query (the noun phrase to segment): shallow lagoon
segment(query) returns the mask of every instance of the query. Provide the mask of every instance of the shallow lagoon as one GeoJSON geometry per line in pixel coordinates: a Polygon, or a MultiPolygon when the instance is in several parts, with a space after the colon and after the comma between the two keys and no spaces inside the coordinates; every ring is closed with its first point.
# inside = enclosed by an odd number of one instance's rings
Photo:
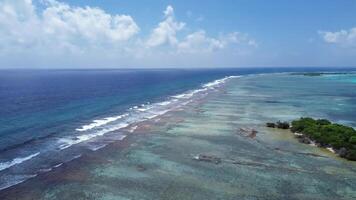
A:
{"type": "MultiPolygon", "coordinates": [[[[138,128],[122,141],[113,143],[104,148],[94,152],[84,153],[82,157],[0,193],[0,199],[209,199],[356,199],[356,163],[339,158],[326,150],[298,143],[288,131],[270,129],[263,127],[266,121],[291,120],[301,116],[324,117],[347,125],[356,126],[356,87],[354,75],[322,76],[313,77],[285,74],[270,74],[268,75],[254,75],[231,79],[223,86],[205,96],[195,96],[193,101],[182,108],[145,122],[138,124],[138,128]],[[198,154],[212,155],[221,159],[219,164],[194,160],[198,154]],[[254,129],[258,131],[256,137],[252,137],[242,130],[254,129]]],[[[124,131],[130,131],[129,127],[124,131]]]]}

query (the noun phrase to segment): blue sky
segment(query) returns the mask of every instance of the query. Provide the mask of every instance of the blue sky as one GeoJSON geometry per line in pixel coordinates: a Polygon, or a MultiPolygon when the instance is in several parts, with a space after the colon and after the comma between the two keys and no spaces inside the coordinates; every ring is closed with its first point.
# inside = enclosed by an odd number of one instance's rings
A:
{"type": "Polygon", "coordinates": [[[277,67],[300,66],[356,66],[356,0],[297,0],[293,1],[277,0],[266,1],[258,0],[210,0],[204,1],[122,0],[0,0],[0,68],[78,68],[183,67],[277,67]]]}

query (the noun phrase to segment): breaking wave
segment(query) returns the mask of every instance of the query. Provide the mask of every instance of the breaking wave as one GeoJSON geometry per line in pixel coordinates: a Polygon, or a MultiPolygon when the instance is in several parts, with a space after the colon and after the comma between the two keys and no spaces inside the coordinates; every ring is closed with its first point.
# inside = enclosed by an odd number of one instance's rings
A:
{"type": "MultiPolygon", "coordinates": [[[[214,90],[219,87],[229,79],[240,77],[238,76],[231,76],[220,79],[204,84],[199,88],[194,90],[190,90],[184,93],[172,96],[161,102],[143,104],[131,107],[124,113],[119,115],[96,119],[75,129],[74,130],[74,134],[67,136],[55,139],[53,144],[56,152],[61,152],[64,150],[68,149],[74,145],[87,144],[86,148],[95,151],[104,147],[108,144],[106,143],[94,143],[88,144],[94,140],[109,133],[113,133],[117,136],[113,140],[122,140],[129,134],[134,132],[138,127],[137,123],[152,119],[192,102],[192,98],[196,95],[206,95],[210,90],[214,90]],[[126,132],[124,131],[119,131],[125,128],[127,128],[126,132]]],[[[13,186],[37,175],[38,174],[22,175],[16,175],[0,174],[0,190],[13,186]]],[[[24,157],[18,157],[11,160],[0,163],[0,172],[4,170],[28,161],[41,154],[40,151],[24,157]]],[[[63,162],[55,163],[41,170],[37,170],[36,173],[40,172],[43,173],[58,167],[63,164],[63,162]]],[[[82,155],[71,157],[71,160],[78,158],[82,155]]]]}
{"type": "Polygon", "coordinates": [[[4,170],[18,164],[20,164],[37,156],[41,153],[40,152],[36,152],[38,153],[35,153],[25,157],[22,157],[16,158],[10,161],[0,163],[0,171],[4,170]]]}

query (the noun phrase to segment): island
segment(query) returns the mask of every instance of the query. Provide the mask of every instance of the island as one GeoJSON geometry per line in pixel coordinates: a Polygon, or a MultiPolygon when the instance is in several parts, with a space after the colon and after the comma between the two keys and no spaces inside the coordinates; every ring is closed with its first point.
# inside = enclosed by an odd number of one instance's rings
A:
{"type": "Polygon", "coordinates": [[[293,73],[289,73],[292,75],[296,75],[311,76],[311,77],[316,76],[331,75],[342,75],[355,74],[352,72],[295,72],[293,73]]]}
{"type": "Polygon", "coordinates": [[[325,119],[315,119],[308,117],[303,117],[299,119],[292,121],[290,127],[287,122],[280,123],[282,122],[272,123],[270,122],[266,123],[266,126],[272,128],[280,128],[285,129],[289,128],[291,132],[293,132],[300,142],[308,144],[312,143],[320,147],[326,148],[334,152],[340,156],[349,160],[356,161],[356,130],[351,127],[331,122],[325,119]],[[281,126],[282,123],[285,126],[281,126]]]}

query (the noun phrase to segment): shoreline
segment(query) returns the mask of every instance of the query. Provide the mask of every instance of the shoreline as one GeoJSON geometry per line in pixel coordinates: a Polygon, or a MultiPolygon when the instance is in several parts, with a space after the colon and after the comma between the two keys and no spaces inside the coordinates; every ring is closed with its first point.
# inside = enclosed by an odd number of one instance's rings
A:
{"type": "Polygon", "coordinates": [[[304,134],[295,132],[296,133],[291,132],[293,133],[295,138],[298,139],[301,137],[306,138],[311,142],[309,143],[304,142],[297,140],[301,143],[306,144],[311,146],[316,147],[327,150],[332,153],[338,156],[339,156],[336,152],[332,147],[324,147],[320,145],[318,145],[318,143],[305,135],[304,134]]]}
{"type": "Polygon", "coordinates": [[[301,117],[300,119],[294,120],[290,123],[285,121],[283,122],[279,121],[275,123],[270,122],[264,123],[267,128],[290,130],[288,131],[293,134],[296,139],[301,143],[307,144],[311,146],[320,148],[325,149],[336,155],[349,161],[356,161],[355,152],[355,146],[356,132],[354,128],[339,124],[333,123],[326,119],[315,119],[308,117],[301,117]],[[312,137],[317,134],[317,138],[316,136],[314,140],[312,137]],[[329,140],[329,142],[325,142],[326,138],[329,140]],[[334,138],[330,142],[329,138],[334,138]],[[336,144],[340,147],[336,149],[336,144]],[[340,137],[344,138],[341,141],[340,137]]]}

